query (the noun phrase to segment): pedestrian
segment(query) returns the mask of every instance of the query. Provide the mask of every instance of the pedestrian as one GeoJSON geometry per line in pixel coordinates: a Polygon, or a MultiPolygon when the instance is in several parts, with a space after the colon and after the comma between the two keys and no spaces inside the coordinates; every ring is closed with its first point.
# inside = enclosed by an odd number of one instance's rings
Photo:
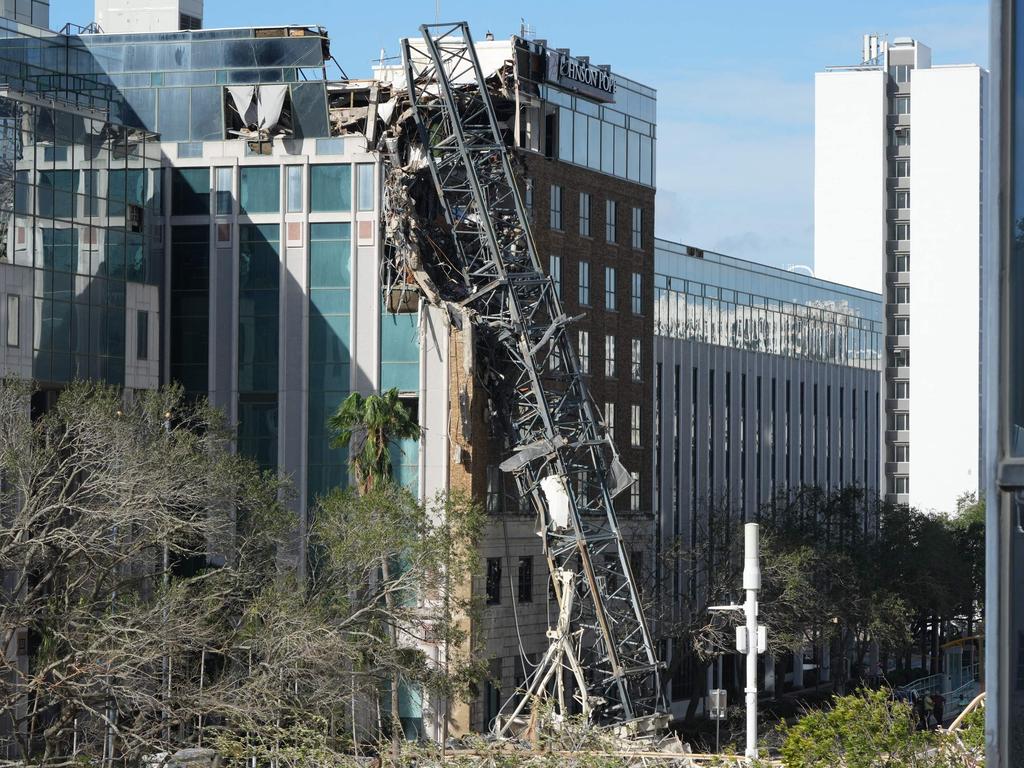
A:
{"type": "Polygon", "coordinates": [[[925,730],[927,727],[926,716],[923,697],[912,691],[911,696],[913,710],[916,716],[918,725],[918,730],[925,730]]]}
{"type": "Polygon", "coordinates": [[[936,693],[933,697],[933,713],[936,723],[936,727],[942,727],[944,720],[944,708],[945,700],[943,695],[936,693]]]}
{"type": "Polygon", "coordinates": [[[926,693],[924,697],[924,708],[925,716],[924,721],[926,730],[931,728],[931,718],[933,717],[934,705],[934,700],[931,693],[926,693]]]}

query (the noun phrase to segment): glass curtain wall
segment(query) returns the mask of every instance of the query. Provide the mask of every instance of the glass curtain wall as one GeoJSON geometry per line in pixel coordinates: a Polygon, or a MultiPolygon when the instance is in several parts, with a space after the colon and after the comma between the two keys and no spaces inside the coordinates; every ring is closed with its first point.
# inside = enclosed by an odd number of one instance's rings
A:
{"type": "Polygon", "coordinates": [[[272,469],[277,467],[278,364],[280,256],[279,225],[263,224],[243,224],[239,229],[238,372],[238,446],[241,453],[251,457],[263,468],[272,469]]]}
{"type": "Polygon", "coordinates": [[[92,111],[46,106],[29,96],[0,98],[0,193],[0,260],[36,269],[34,288],[33,376],[42,383],[60,384],[74,378],[97,378],[116,384],[124,384],[126,320],[126,281],[156,283],[162,270],[158,253],[149,247],[159,211],[157,147],[148,133],[123,130],[92,111]]]}
{"type": "Polygon", "coordinates": [[[350,391],[351,371],[351,223],[314,223],[310,225],[309,268],[309,330],[308,465],[307,491],[310,503],[332,488],[345,486],[348,482],[346,450],[330,446],[331,435],[327,427],[327,421],[350,391]]]}

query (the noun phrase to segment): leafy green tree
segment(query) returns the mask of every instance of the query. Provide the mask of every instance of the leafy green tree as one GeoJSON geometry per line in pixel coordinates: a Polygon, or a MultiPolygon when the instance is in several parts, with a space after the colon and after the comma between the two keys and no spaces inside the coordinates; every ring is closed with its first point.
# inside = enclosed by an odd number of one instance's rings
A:
{"type": "Polygon", "coordinates": [[[867,768],[925,766],[933,765],[926,753],[933,740],[929,731],[916,731],[914,713],[909,703],[891,700],[888,690],[863,690],[851,695],[834,697],[830,707],[807,712],[795,725],[783,728],[784,741],[781,750],[784,765],[788,768],[833,768],[840,765],[846,768],[867,768]]]}

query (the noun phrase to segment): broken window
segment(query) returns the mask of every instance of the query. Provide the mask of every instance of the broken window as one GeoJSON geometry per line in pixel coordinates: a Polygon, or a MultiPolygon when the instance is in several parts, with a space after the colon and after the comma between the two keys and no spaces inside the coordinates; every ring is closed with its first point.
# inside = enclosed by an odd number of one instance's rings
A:
{"type": "Polygon", "coordinates": [[[225,138],[239,137],[250,140],[265,140],[278,134],[291,135],[292,131],[289,89],[287,84],[264,84],[260,85],[233,85],[225,87],[225,138]]]}

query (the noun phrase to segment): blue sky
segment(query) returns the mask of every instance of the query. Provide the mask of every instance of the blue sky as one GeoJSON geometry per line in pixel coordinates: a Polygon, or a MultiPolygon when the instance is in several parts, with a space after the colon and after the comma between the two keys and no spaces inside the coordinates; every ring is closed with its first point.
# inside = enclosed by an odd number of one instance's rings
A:
{"type": "MultiPolygon", "coordinates": [[[[860,0],[853,2],[794,0],[724,2],[647,0],[570,2],[563,0],[505,2],[440,0],[440,20],[467,20],[479,39],[489,30],[501,38],[519,30],[521,17],[554,46],[565,47],[658,89],[658,193],[656,227],[659,235],[758,261],[781,265],[812,263],[813,254],[813,73],[827,65],[856,63],[864,32],[915,37],[932,47],[935,63],[987,63],[988,7],[983,0],[952,2],[860,0]]],[[[393,56],[400,36],[414,34],[419,24],[435,20],[435,0],[372,2],[291,0],[287,2],[206,0],[205,27],[286,24],[321,24],[331,33],[333,54],[351,77],[367,76],[382,47],[393,56]]],[[[92,18],[92,6],[77,0],[52,0],[51,24],[58,28],[67,20],[84,23],[92,18]]]]}

